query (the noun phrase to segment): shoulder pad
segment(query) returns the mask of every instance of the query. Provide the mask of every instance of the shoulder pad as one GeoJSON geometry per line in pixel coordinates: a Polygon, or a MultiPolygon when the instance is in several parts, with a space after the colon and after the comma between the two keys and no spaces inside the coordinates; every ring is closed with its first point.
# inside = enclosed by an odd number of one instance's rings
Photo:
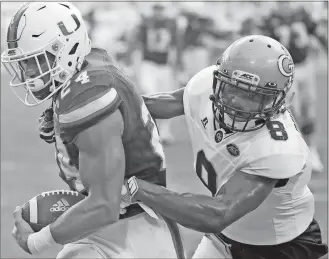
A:
{"type": "Polygon", "coordinates": [[[114,112],[118,108],[122,101],[120,96],[114,86],[114,80],[112,75],[108,71],[94,70],[91,71],[85,70],[74,76],[68,86],[62,89],[56,97],[55,104],[55,112],[59,125],[62,138],[66,135],[75,135],[79,132],[93,125],[106,116],[114,112]]]}
{"type": "Polygon", "coordinates": [[[259,133],[255,135],[250,139],[251,143],[247,151],[244,156],[246,167],[242,170],[250,173],[276,179],[280,179],[289,178],[299,173],[305,164],[309,155],[309,150],[303,139],[298,132],[294,129],[294,125],[288,125],[285,129],[288,135],[288,140],[276,140],[272,138],[270,133],[266,126],[259,130],[259,133]]]}

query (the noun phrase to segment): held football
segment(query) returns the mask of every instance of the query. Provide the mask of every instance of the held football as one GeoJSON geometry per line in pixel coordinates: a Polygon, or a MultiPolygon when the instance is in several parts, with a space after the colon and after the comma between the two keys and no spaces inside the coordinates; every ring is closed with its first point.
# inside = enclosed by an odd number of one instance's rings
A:
{"type": "Polygon", "coordinates": [[[53,222],[61,215],[72,206],[79,202],[85,198],[85,196],[79,193],[74,191],[64,190],[54,190],[50,191],[44,192],[34,197],[27,202],[22,206],[22,218],[28,222],[34,231],[40,231],[44,227],[53,222]]]}

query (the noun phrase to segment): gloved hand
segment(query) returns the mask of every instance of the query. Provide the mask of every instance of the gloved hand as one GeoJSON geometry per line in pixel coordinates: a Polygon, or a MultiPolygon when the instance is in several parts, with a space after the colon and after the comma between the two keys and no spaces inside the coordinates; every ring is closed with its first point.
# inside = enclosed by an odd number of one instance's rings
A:
{"type": "Polygon", "coordinates": [[[134,196],[138,190],[138,185],[135,176],[131,176],[127,181],[126,179],[122,187],[121,194],[121,206],[127,207],[137,202],[134,198],[134,196]]]}
{"type": "Polygon", "coordinates": [[[45,110],[39,118],[39,126],[38,131],[39,129],[39,135],[41,139],[50,144],[55,142],[54,126],[53,117],[53,110],[52,106],[45,110]]]}
{"type": "MultiPolygon", "coordinates": [[[[134,176],[133,176],[124,182],[124,183],[122,187],[121,194],[120,213],[124,211],[126,207],[128,207],[132,204],[137,203],[147,214],[153,218],[158,219],[158,217],[156,213],[149,207],[136,199],[135,195],[139,189],[138,182],[138,179],[134,176]]],[[[142,181],[143,180],[139,180],[140,181],[142,181]]]]}

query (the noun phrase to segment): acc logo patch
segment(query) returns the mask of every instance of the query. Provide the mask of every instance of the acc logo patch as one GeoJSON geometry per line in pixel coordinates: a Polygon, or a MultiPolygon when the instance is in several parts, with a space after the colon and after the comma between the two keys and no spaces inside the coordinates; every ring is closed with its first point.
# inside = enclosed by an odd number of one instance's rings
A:
{"type": "Polygon", "coordinates": [[[232,74],[232,78],[247,83],[257,86],[258,85],[260,81],[260,77],[257,75],[247,72],[239,70],[234,70],[232,74]]]}
{"type": "Polygon", "coordinates": [[[229,153],[233,156],[239,156],[240,154],[239,147],[238,149],[237,145],[231,143],[231,144],[226,145],[226,147],[229,153]]]}
{"type": "Polygon", "coordinates": [[[215,142],[218,143],[222,141],[223,137],[223,132],[220,130],[219,130],[215,133],[215,137],[213,138],[215,138],[215,142]]]}

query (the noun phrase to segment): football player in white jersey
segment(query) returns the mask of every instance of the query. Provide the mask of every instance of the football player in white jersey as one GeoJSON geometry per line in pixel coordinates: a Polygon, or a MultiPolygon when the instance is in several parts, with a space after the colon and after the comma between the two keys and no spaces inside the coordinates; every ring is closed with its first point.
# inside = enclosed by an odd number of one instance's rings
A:
{"type": "Polygon", "coordinates": [[[193,148],[195,170],[199,178],[210,191],[212,196],[193,194],[180,194],[133,177],[129,178],[127,186],[130,191],[130,197],[127,202],[141,201],[160,213],[176,221],[183,226],[206,233],[192,258],[275,259],[303,259],[318,258],[327,253],[327,246],[322,243],[321,232],[318,224],[314,219],[314,197],[307,185],[311,176],[310,152],[287,107],[286,95],[292,86],[294,75],[294,63],[288,51],[283,45],[271,38],[259,35],[251,35],[240,39],[231,44],[218,60],[216,65],[205,68],[194,76],[188,83],[186,87],[171,93],[162,93],[144,98],[151,113],[155,118],[168,118],[185,114],[193,148]]]}

